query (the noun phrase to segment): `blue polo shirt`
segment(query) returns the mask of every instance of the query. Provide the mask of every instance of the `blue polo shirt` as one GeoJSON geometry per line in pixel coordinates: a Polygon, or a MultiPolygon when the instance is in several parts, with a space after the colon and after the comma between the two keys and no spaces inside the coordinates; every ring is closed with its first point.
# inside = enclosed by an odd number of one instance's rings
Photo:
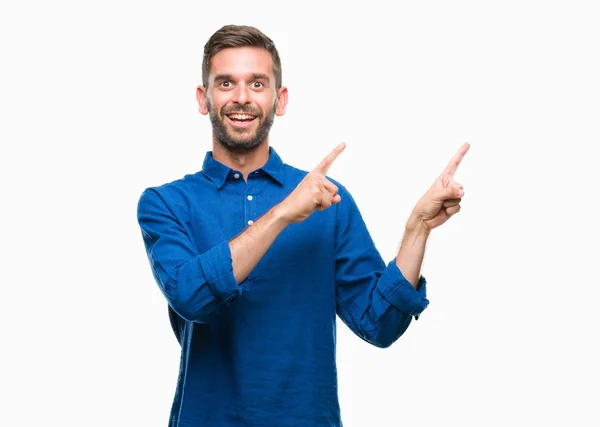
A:
{"type": "Polygon", "coordinates": [[[181,345],[180,370],[169,423],[169,427],[193,427],[258,426],[289,427],[341,426],[336,367],[336,314],[360,338],[378,347],[387,347],[403,334],[414,316],[419,315],[427,306],[425,278],[420,278],[417,290],[405,279],[393,260],[386,265],[375,246],[355,202],[345,187],[331,179],[339,188],[341,202],[323,211],[315,211],[307,220],[287,226],[247,278],[238,284],[233,275],[231,254],[228,243],[289,194],[307,173],[284,163],[271,146],[269,159],[263,167],[250,173],[246,183],[241,173],[220,163],[207,152],[201,171],[165,185],[146,189],[139,200],[138,219],[151,268],[158,286],[168,302],[173,327],[181,345]]]}

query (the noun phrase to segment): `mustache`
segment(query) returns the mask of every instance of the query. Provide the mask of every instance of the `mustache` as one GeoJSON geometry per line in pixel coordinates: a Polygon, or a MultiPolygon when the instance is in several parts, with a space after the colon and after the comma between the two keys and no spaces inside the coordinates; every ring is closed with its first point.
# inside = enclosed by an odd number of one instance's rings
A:
{"type": "Polygon", "coordinates": [[[251,114],[258,117],[262,117],[262,112],[258,109],[256,109],[249,105],[241,105],[237,106],[228,107],[224,106],[221,110],[221,115],[233,114],[237,113],[246,114],[251,114]]]}

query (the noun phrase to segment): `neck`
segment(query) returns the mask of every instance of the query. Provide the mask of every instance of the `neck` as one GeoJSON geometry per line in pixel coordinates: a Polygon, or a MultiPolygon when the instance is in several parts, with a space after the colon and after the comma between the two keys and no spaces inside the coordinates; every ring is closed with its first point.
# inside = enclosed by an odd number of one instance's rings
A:
{"type": "Polygon", "coordinates": [[[213,158],[219,162],[233,169],[241,172],[245,180],[247,180],[247,176],[253,171],[258,169],[265,165],[269,157],[269,152],[268,137],[258,146],[254,149],[250,151],[245,150],[235,151],[229,149],[220,144],[219,142],[213,141],[213,158]]]}

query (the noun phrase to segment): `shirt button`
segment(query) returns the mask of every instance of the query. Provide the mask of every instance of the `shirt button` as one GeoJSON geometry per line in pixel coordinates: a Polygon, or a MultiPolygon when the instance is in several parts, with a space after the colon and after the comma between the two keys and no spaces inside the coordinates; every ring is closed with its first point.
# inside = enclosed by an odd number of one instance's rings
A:
{"type": "Polygon", "coordinates": [[[250,219],[248,222],[248,225],[252,225],[253,223],[252,219],[251,221],[250,219]]]}
{"type": "Polygon", "coordinates": [[[247,198],[247,200],[251,201],[253,198],[253,196],[252,195],[248,195],[247,198]]]}
{"type": "Polygon", "coordinates": [[[234,176],[235,179],[237,179],[241,176],[237,173],[235,173],[234,176]]]}

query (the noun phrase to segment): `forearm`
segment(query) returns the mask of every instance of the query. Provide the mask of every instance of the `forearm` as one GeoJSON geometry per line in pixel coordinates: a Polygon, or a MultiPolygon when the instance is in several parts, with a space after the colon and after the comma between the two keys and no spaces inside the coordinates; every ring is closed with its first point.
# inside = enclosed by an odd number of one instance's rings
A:
{"type": "Polygon", "coordinates": [[[336,242],[335,249],[336,257],[335,272],[337,313],[344,322],[354,333],[366,341],[378,347],[388,347],[400,337],[408,327],[412,319],[420,315],[425,309],[429,302],[426,297],[426,283],[425,278],[418,277],[422,256],[419,261],[419,265],[413,274],[418,288],[405,277],[397,264],[400,259],[401,266],[406,259],[404,253],[410,240],[411,233],[406,234],[402,256],[385,263],[376,247],[357,206],[352,197],[344,187],[340,186],[340,194],[344,202],[340,203],[336,219],[336,242]]]}
{"type": "Polygon", "coordinates": [[[422,263],[424,257],[425,247],[430,231],[427,226],[420,221],[416,217],[411,215],[405,229],[405,233],[395,262],[405,278],[416,288],[419,280],[422,263]]]}
{"type": "Polygon", "coordinates": [[[229,242],[229,247],[231,252],[233,273],[237,283],[241,283],[250,273],[260,260],[265,254],[276,238],[290,222],[284,216],[280,205],[276,205],[264,215],[251,225],[245,231],[229,242]]]}

